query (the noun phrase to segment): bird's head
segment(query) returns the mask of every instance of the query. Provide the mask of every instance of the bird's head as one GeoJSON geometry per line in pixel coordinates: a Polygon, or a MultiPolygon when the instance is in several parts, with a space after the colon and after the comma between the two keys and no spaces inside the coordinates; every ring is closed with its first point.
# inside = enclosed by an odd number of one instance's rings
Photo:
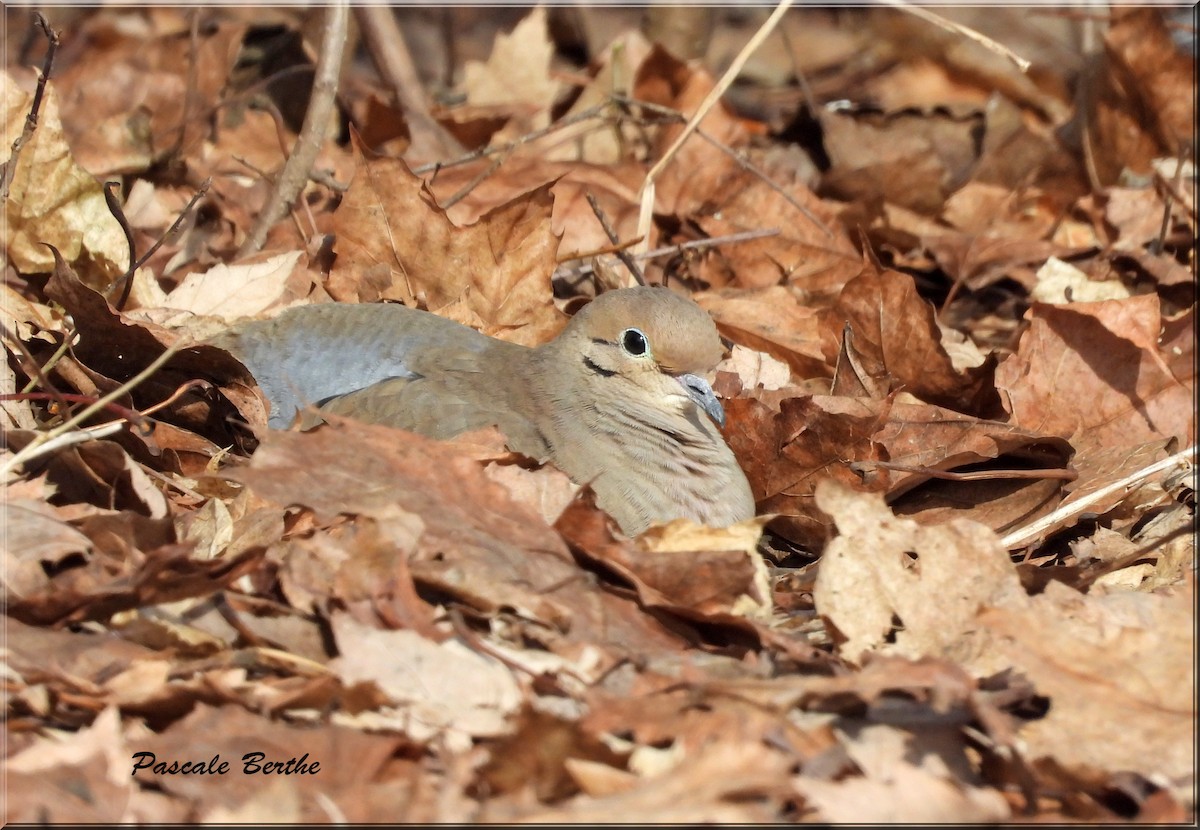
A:
{"type": "Polygon", "coordinates": [[[585,376],[598,385],[610,385],[628,398],[635,395],[668,412],[691,414],[693,404],[723,427],[726,415],[704,375],[712,371],[725,352],[712,318],[694,302],[665,288],[648,286],[614,290],[599,296],[576,314],[558,339],[576,352],[585,376]]]}

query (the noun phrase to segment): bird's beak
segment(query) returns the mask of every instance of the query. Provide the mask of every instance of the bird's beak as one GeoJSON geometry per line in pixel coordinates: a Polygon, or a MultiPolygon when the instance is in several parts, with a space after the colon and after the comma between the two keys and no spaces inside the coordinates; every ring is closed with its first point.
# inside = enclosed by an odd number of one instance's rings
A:
{"type": "Polygon", "coordinates": [[[722,406],[709,383],[703,378],[693,374],[685,374],[675,377],[685,390],[688,396],[722,428],[725,426],[726,417],[722,406]]]}

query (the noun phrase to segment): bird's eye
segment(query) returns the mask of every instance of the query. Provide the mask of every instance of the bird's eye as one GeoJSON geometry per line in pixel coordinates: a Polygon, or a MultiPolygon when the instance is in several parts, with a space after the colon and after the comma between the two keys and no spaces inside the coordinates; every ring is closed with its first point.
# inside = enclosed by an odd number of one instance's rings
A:
{"type": "Polygon", "coordinates": [[[621,343],[625,351],[632,356],[639,357],[646,355],[649,351],[649,343],[644,333],[635,328],[630,328],[623,331],[621,337],[621,343]]]}

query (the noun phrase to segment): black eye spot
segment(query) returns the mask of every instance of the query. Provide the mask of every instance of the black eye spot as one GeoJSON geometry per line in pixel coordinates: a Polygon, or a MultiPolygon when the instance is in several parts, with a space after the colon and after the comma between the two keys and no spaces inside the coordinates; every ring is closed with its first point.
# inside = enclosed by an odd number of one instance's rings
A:
{"type": "Polygon", "coordinates": [[[629,328],[622,332],[621,339],[621,343],[625,351],[629,354],[636,357],[641,357],[648,353],[649,349],[648,341],[645,335],[639,330],[635,328],[629,328]]]}

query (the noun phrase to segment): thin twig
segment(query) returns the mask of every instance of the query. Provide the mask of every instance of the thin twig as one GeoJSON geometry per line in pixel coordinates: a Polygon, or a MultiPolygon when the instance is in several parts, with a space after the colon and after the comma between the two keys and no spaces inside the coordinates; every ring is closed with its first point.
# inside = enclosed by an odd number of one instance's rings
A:
{"type": "Polygon", "coordinates": [[[275,134],[280,154],[286,159],[288,152],[288,138],[289,129],[283,115],[274,101],[269,95],[264,94],[255,97],[248,105],[252,108],[267,113],[272,120],[275,128],[275,134]]]}
{"type": "MultiPolygon", "coordinates": [[[[283,115],[273,100],[267,95],[257,97],[250,105],[269,114],[273,121],[281,157],[286,159],[288,154],[287,140],[288,128],[283,115]]],[[[310,229],[302,228],[295,211],[290,214],[298,235],[301,239],[306,239],[315,223],[312,219],[311,208],[307,200],[300,200],[300,205],[306,212],[310,219],[310,229]]],[[[244,159],[234,155],[236,160],[264,181],[268,181],[272,176],[244,159]]],[[[315,180],[310,171],[309,180],[315,180]]]]}
{"type": "Polygon", "coordinates": [[[1003,537],[1000,542],[1007,550],[1014,550],[1032,542],[1046,532],[1114,494],[1130,490],[1178,465],[1196,463],[1196,444],[1167,458],[1150,465],[1118,481],[1077,500],[1067,504],[1025,527],[1003,537]]]}
{"type": "Polygon", "coordinates": [[[433,118],[427,105],[421,82],[393,9],[387,5],[358,5],[355,11],[367,48],[380,75],[394,93],[397,104],[402,108],[408,122],[413,154],[417,157],[438,159],[461,154],[464,149],[461,143],[433,118]]]}
{"type": "Polygon", "coordinates": [[[781,233],[780,228],[769,228],[737,232],[731,234],[698,240],[694,240],[658,248],[636,255],[637,259],[645,259],[654,258],[670,254],[678,254],[685,250],[713,247],[726,244],[732,244],[775,236],[781,233]]]}
{"type": "MultiPolygon", "coordinates": [[[[697,126],[695,133],[716,148],[734,159],[742,168],[758,178],[771,189],[796,209],[828,237],[833,238],[834,234],[823,221],[797,200],[781,186],[770,178],[768,174],[735,149],[720,141],[704,130],[697,126]]],[[[613,99],[627,106],[638,106],[682,123],[687,120],[680,112],[672,108],[619,95],[615,95],[613,99]]]]}
{"type": "Polygon", "coordinates": [[[165,399],[141,411],[141,415],[151,415],[172,404],[186,393],[195,389],[212,389],[212,383],[202,379],[193,379],[182,384],[170,395],[165,399]]]}
{"type": "MultiPolygon", "coordinates": [[[[456,634],[475,651],[489,656],[515,671],[523,673],[535,678],[543,676],[542,670],[537,665],[527,665],[517,660],[514,655],[475,633],[467,624],[459,608],[451,606],[448,610],[448,618],[456,634]]],[[[564,665],[561,672],[585,684],[588,680],[568,665],[564,665]]],[[[562,690],[562,682],[554,678],[546,678],[555,688],[562,690]]]]}
{"type": "Polygon", "coordinates": [[[1021,57],[1003,45],[971,28],[954,22],[918,6],[913,6],[904,0],[881,0],[885,4],[911,14],[953,33],[958,34],[978,43],[985,48],[1009,60],[1023,73],[1027,73],[1031,66],[1031,62],[1021,57]]]}
{"type": "Polygon", "coordinates": [[[21,134],[13,143],[8,161],[3,166],[3,171],[0,177],[0,202],[6,201],[16,172],[18,159],[24,146],[31,140],[36,129],[45,88],[50,76],[60,39],[59,33],[51,28],[40,12],[34,12],[34,19],[48,39],[48,47],[38,79],[31,105],[21,134]]]}
{"type": "Polygon", "coordinates": [[[165,242],[178,232],[182,224],[195,208],[200,199],[206,195],[212,183],[211,177],[204,180],[196,192],[182,210],[167,231],[156,240],[152,245],[138,260],[133,269],[134,270],[143,266],[165,242]]]}
{"type": "Polygon", "coordinates": [[[104,182],[102,189],[105,201],[110,213],[117,222],[122,230],[126,240],[128,253],[128,266],[126,272],[117,280],[113,282],[104,294],[109,297],[118,286],[122,286],[121,294],[115,306],[116,310],[123,311],[132,287],[132,277],[135,269],[134,265],[136,260],[136,247],[133,232],[125,215],[119,197],[113,188],[120,188],[122,184],[118,181],[104,182]]]}
{"type": "Polygon", "coordinates": [[[770,178],[767,173],[747,159],[741,153],[719,141],[704,131],[698,129],[696,134],[714,146],[731,157],[744,169],[756,176],[797,210],[828,238],[833,239],[835,234],[824,222],[777,183],[770,178]]]}
{"type": "MultiPolygon", "coordinates": [[[[72,403],[91,403],[96,400],[96,396],[70,393],[28,392],[21,393],[0,394],[0,400],[48,400],[58,402],[66,409],[72,403]]],[[[142,427],[146,422],[142,413],[114,403],[108,403],[103,408],[113,416],[142,427]]]]}
{"type": "Polygon", "coordinates": [[[47,373],[55,369],[57,365],[72,347],[78,343],[79,335],[68,323],[62,341],[45,363],[40,366],[36,377],[31,377],[22,391],[33,391],[38,385],[39,379],[44,377],[48,379],[47,373]]]}
{"type": "Polygon", "coordinates": [[[197,99],[200,9],[192,9],[189,13],[189,42],[187,56],[187,74],[179,125],[176,139],[165,155],[165,158],[172,159],[178,158],[182,153],[190,116],[197,99]]]}
{"type": "MultiPolygon", "coordinates": [[[[39,384],[60,403],[64,410],[69,409],[69,404],[62,394],[54,385],[25,345],[16,334],[8,329],[7,325],[0,321],[0,335],[9,340],[21,355],[22,367],[31,381],[31,389],[33,384],[39,384]]],[[[22,392],[28,392],[28,388],[22,392]]]]}
{"type": "MultiPolygon", "coordinates": [[[[619,245],[620,239],[614,228],[593,194],[589,192],[585,194],[589,205],[609,240],[615,246],[619,245]]],[[[617,247],[613,252],[626,267],[637,284],[643,286],[647,284],[645,276],[641,269],[625,247],[617,247]]]]}
{"type": "MultiPolygon", "coordinates": [[[[635,260],[645,260],[670,255],[676,255],[686,250],[714,247],[725,244],[733,244],[778,235],[781,231],[777,228],[738,232],[734,234],[684,242],[633,255],[635,260]]],[[[575,260],[586,259],[614,251],[610,247],[596,251],[571,254],[559,259],[559,265],[575,260]]],[[[585,262],[579,266],[568,269],[559,268],[554,276],[564,276],[568,274],[583,276],[594,271],[593,265],[585,262]]],[[[634,240],[622,246],[627,248],[640,240],[634,240]]]]}
{"type": "Polygon", "coordinates": [[[1075,470],[1063,468],[1020,470],[988,470],[961,472],[947,471],[923,466],[881,461],[859,461],[848,465],[856,474],[878,469],[882,469],[920,474],[934,479],[963,482],[993,480],[1023,479],[1038,480],[1051,479],[1067,481],[1075,481],[1079,476],[1075,470]]]}
{"type": "Polygon", "coordinates": [[[771,33],[792,4],[793,0],[779,0],[776,8],[738,54],[729,67],[702,102],[674,142],[646,175],[641,192],[641,202],[636,235],[642,236],[642,246],[648,246],[654,205],[656,180],[673,160],[682,145],[692,134],[740,73],[745,63],[771,33]]]}
{"type": "Polygon", "coordinates": [[[812,117],[817,118],[819,114],[817,98],[800,61],[796,46],[788,29],[781,29],[781,34],[792,64],[792,68],[803,99],[812,117]]]}
{"type": "Polygon", "coordinates": [[[142,256],[135,259],[136,251],[132,232],[119,202],[109,188],[120,184],[116,182],[107,182],[104,187],[105,199],[111,213],[125,233],[128,246],[130,263],[125,273],[108,288],[106,296],[111,295],[118,287],[122,288],[120,297],[115,306],[116,310],[122,311],[131,292],[134,274],[151,258],[164,243],[176,233],[183,222],[191,213],[198,201],[207,193],[212,181],[211,177],[206,179],[184,207],[172,224],[150,247],[142,256]]]}
{"type": "Polygon", "coordinates": [[[1185,147],[1176,158],[1176,166],[1173,183],[1168,181],[1156,168],[1153,172],[1153,177],[1167,203],[1162,227],[1160,231],[1160,244],[1155,253],[1161,252],[1161,245],[1167,234],[1172,203],[1177,204],[1188,216],[1193,224],[1197,222],[1197,214],[1194,202],[1190,205],[1181,188],[1184,170],[1190,163],[1191,152],[1185,147]]]}
{"type": "Polygon", "coordinates": [[[443,210],[447,210],[469,195],[475,188],[494,173],[508,157],[508,154],[492,160],[488,167],[478,173],[458,190],[444,201],[441,206],[443,210]]]}
{"type": "Polygon", "coordinates": [[[340,194],[346,193],[349,189],[349,184],[341,182],[334,178],[333,171],[326,169],[314,171],[310,174],[310,179],[314,182],[321,185],[334,192],[340,194]]]}
{"type": "Polygon", "coordinates": [[[210,105],[204,117],[211,118],[222,109],[241,104],[260,106],[265,97],[260,95],[271,86],[294,75],[311,74],[315,71],[312,66],[306,63],[301,63],[289,66],[262,77],[254,81],[234,94],[229,95],[210,105]]]}
{"type": "Polygon", "coordinates": [[[300,134],[267,202],[237,255],[239,259],[255,253],[261,249],[271,228],[288,209],[309,179],[309,174],[325,136],[334,108],[349,16],[346,0],[335,0],[326,9],[325,29],[309,102],[300,134]]]}
{"type": "Polygon", "coordinates": [[[441,161],[429,163],[412,168],[412,172],[419,176],[424,174],[467,164],[481,158],[501,153],[508,153],[523,145],[569,126],[592,118],[603,117],[610,106],[607,101],[550,124],[546,127],[530,132],[502,145],[483,147],[448,161],[441,161]]]}
{"type": "Polygon", "coordinates": [[[180,341],[167,348],[163,353],[133,378],[110,392],[57,427],[39,434],[27,445],[9,459],[0,469],[0,481],[6,481],[11,471],[43,453],[42,447],[64,434],[70,432],[97,412],[101,411],[118,398],[134,389],[161,368],[184,344],[180,341]]]}
{"type": "Polygon", "coordinates": [[[154,469],[146,464],[138,462],[143,471],[151,477],[157,479],[165,485],[198,502],[205,502],[205,497],[193,489],[186,486],[173,477],[154,469]]]}
{"type": "MultiPolygon", "coordinates": [[[[56,452],[68,446],[84,443],[113,435],[122,431],[125,427],[125,421],[112,421],[100,425],[66,432],[58,435],[40,444],[38,451],[22,459],[23,464],[36,458],[56,452]]],[[[5,481],[11,469],[15,469],[15,465],[5,465],[0,471],[0,481],[5,481]]]]}
{"type": "Polygon", "coordinates": [[[635,240],[637,239],[616,243],[599,248],[581,252],[574,252],[569,254],[557,255],[556,260],[556,265],[561,265],[568,262],[604,256],[614,254],[619,250],[626,250],[640,240],[635,240]]]}

